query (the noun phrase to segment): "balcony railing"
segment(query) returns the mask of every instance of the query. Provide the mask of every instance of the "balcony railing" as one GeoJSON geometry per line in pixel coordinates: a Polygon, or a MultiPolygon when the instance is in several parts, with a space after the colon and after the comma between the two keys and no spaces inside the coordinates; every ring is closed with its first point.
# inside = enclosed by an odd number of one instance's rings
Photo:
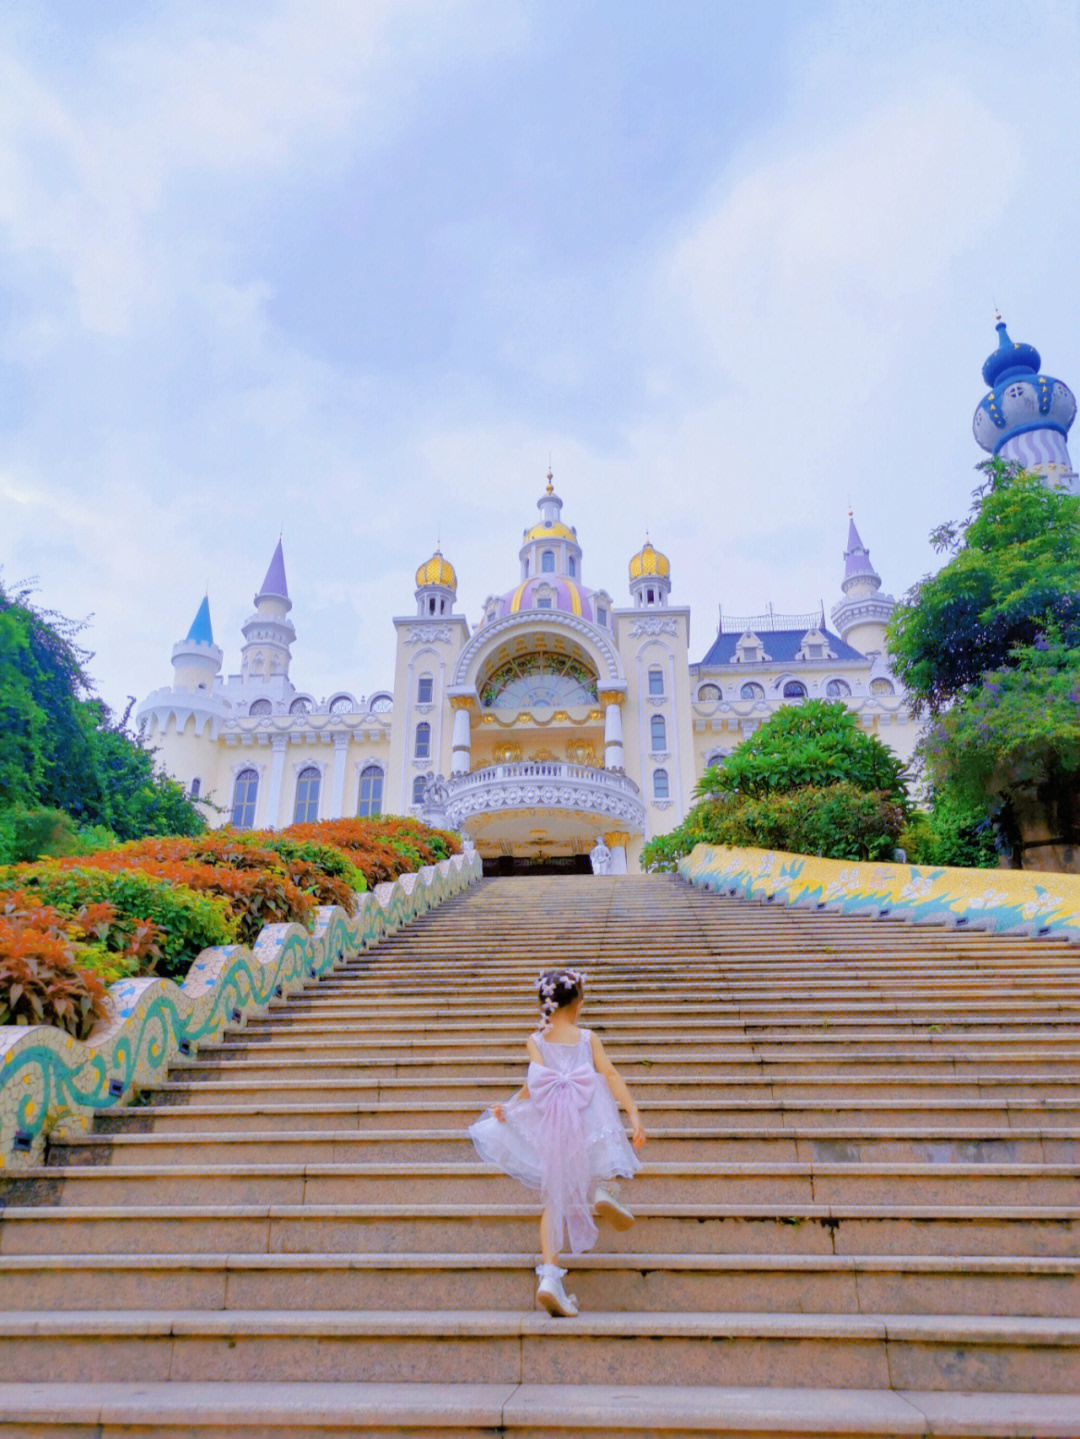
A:
{"type": "Polygon", "coordinates": [[[646,816],[638,786],[625,775],[597,768],[558,761],[526,761],[501,763],[448,779],[449,798],[445,809],[450,826],[460,829],[472,815],[539,809],[586,813],[613,820],[642,832],[646,816]]]}

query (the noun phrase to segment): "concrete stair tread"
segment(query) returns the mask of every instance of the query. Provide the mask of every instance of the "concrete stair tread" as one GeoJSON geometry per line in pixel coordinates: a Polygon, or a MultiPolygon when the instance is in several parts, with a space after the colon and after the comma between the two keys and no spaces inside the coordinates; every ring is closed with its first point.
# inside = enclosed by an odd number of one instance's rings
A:
{"type": "Polygon", "coordinates": [[[989,1439],[1031,1439],[1076,1439],[1075,1395],[1014,1393],[958,1394],[937,1391],[628,1385],[290,1383],[262,1380],[255,1382],[0,1383],[0,1410],[14,1423],[94,1426],[110,1439],[124,1427],[183,1426],[186,1433],[305,1435],[341,1430],[343,1434],[404,1432],[521,1434],[578,1437],[590,1434],[742,1436],[841,1436],[845,1439],[928,1439],[933,1435],[954,1439],[977,1434],[989,1439]]]}
{"type": "MultiPolygon", "coordinates": [[[[634,1251],[611,1253],[592,1251],[585,1255],[569,1256],[562,1261],[571,1272],[588,1269],[609,1270],[661,1269],[713,1272],[906,1272],[926,1274],[957,1274],[966,1273],[1080,1276],[1080,1256],[882,1255],[842,1255],[698,1254],[634,1251]]],[[[48,1268],[91,1270],[128,1269],[272,1269],[286,1271],[312,1268],[346,1270],[359,1268],[393,1270],[438,1269],[531,1271],[536,1261],[535,1253],[471,1253],[463,1251],[412,1253],[314,1251],[302,1253],[116,1253],[112,1254],[48,1253],[0,1255],[0,1269],[34,1270],[48,1268]]]]}
{"type": "MultiPolygon", "coordinates": [[[[1030,1163],[989,1160],[981,1163],[860,1160],[760,1160],[726,1161],[654,1161],[643,1166],[638,1178],[654,1175],[695,1175],[712,1178],[752,1176],[804,1176],[861,1173],[877,1176],[945,1176],[963,1178],[1003,1175],[1009,1177],[1047,1177],[1080,1179],[1080,1164],[1030,1163]]],[[[502,1175],[479,1161],[441,1161],[391,1162],[372,1160],[360,1166],[346,1163],[232,1163],[215,1165],[215,1174],[266,1176],[286,1174],[324,1177],[380,1174],[392,1178],[502,1175]]],[[[77,1165],[62,1171],[54,1165],[23,1170],[20,1174],[30,1180],[133,1178],[147,1175],[208,1176],[204,1166],[180,1164],[140,1165],[77,1165]]],[[[311,1133],[270,1137],[302,1144],[312,1142],[311,1133]]],[[[354,1131],[335,1135],[328,1132],[330,1143],[353,1141],[354,1131]]],[[[221,1138],[238,1142],[248,1136],[209,1136],[209,1143],[221,1138]]],[[[134,1135],[128,1139],[147,1139],[153,1136],[134,1135]]]]}
{"type": "MultiPolygon", "coordinates": [[[[0,1255],[4,1223],[23,1221],[53,1223],[62,1219],[122,1219],[159,1218],[177,1220],[187,1217],[282,1219],[334,1217],[356,1220],[384,1217],[403,1220],[412,1217],[457,1219],[520,1218],[536,1221],[536,1204],[482,1203],[410,1203],[366,1204],[205,1204],[10,1206],[0,1211],[0,1255]]],[[[1049,1220],[1060,1224],[1080,1219],[1080,1201],[1076,1205],[988,1204],[878,1204],[834,1203],[820,1204],[782,1201],[778,1203],[634,1204],[635,1218],[676,1217],[698,1221],[750,1217],[792,1223],[807,1219],[823,1222],[863,1219],[897,1220],[976,1219],[1019,1221],[1049,1220]]]]}

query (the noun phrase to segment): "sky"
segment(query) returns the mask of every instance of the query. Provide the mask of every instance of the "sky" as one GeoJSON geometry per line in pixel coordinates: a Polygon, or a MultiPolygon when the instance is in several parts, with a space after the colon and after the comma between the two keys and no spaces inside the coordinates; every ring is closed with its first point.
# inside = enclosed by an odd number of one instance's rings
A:
{"type": "Polygon", "coordinates": [[[584,551],[583,580],[628,604],[627,564],[647,534],[672,560],[672,603],[692,606],[691,659],[708,650],[718,616],[830,608],[840,596],[849,505],[887,591],[899,596],[938,562],[926,540],[932,526],[965,513],[980,457],[970,430],[999,306],[1014,337],[1037,345],[1046,371],[1079,388],[1080,12],[1072,0],[1014,2],[629,0],[10,0],[0,10],[0,582],[37,581],[39,604],[83,620],[97,690],[115,710],[171,681],[170,655],[206,592],[227,673],[239,670],[241,626],[281,533],[297,632],[291,678],[305,692],[368,694],[393,682],[394,616],[415,613],[414,572],[439,543],[459,573],[458,609],[474,624],[486,597],[516,585],[521,531],[534,522],[548,464],[584,551]]]}

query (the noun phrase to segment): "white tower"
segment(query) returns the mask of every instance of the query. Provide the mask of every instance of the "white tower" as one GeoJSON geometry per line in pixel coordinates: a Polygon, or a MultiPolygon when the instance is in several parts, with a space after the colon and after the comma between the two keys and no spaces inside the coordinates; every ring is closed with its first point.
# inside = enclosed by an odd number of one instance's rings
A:
{"type": "Polygon", "coordinates": [[[241,675],[244,684],[257,684],[280,678],[287,679],[291,657],[290,645],[296,638],[295,630],[287,615],[293,604],[288,595],[282,547],[280,538],[262,586],[254,601],[256,611],[242,626],[245,643],[242,649],[241,675]]]}
{"type": "Polygon", "coordinates": [[[195,692],[211,692],[221,668],[224,652],[214,643],[208,598],[204,596],[186,638],[173,646],[172,663],[174,667],[174,689],[195,692]]]}
{"type": "Polygon", "coordinates": [[[848,546],[845,555],[845,574],[842,583],[845,598],[832,608],[832,618],[843,641],[862,654],[871,655],[884,653],[886,627],[895,607],[893,596],[880,594],[881,580],[870,561],[869,552],[861,540],[850,510],[848,546]]]}

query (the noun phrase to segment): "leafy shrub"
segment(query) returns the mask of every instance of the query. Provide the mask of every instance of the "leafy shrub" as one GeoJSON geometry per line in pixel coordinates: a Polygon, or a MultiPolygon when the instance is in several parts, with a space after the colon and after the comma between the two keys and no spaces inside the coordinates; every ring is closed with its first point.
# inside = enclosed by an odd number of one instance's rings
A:
{"type": "Polygon", "coordinates": [[[324,843],[344,852],[350,861],[364,876],[369,887],[398,878],[401,874],[434,864],[461,851],[460,841],[450,832],[431,828],[410,817],[385,816],[371,819],[351,818],[294,825],[282,832],[287,840],[324,843]]]}
{"type": "Polygon", "coordinates": [[[135,952],[140,956],[140,973],[156,973],[173,978],[183,977],[199,952],[206,947],[235,941],[237,928],[224,897],[195,892],[181,880],[128,870],[67,867],[66,862],[45,862],[0,874],[0,891],[17,889],[73,920],[87,906],[104,903],[110,906],[114,916],[107,941],[100,947],[108,952],[135,952]],[[140,952],[140,936],[152,936],[152,945],[140,952]]]}
{"type": "Polygon", "coordinates": [[[772,849],[839,859],[892,859],[905,818],[904,807],[888,794],[862,791],[852,784],[834,784],[823,788],[805,787],[787,793],[761,796],[725,793],[697,803],[677,830],[648,842],[642,853],[642,867],[651,870],[670,870],[699,843],[772,849]]]}
{"type": "Polygon", "coordinates": [[[884,792],[900,804],[906,804],[902,762],[885,744],[859,727],[856,717],[842,702],[811,701],[782,707],[718,766],[708,769],[695,790],[700,797],[719,791],[758,796],[786,792],[807,787],[819,790],[842,783],[864,792],[884,792]]]}
{"type": "Polygon", "coordinates": [[[63,810],[14,806],[0,813],[0,864],[31,862],[41,858],[81,855],[116,844],[116,837],[104,826],[78,826],[63,810]]]}
{"type": "Polygon", "coordinates": [[[53,909],[21,897],[7,896],[0,918],[0,1025],[52,1025],[81,1039],[86,1037],[97,1023],[108,1015],[107,994],[101,979],[79,961],[86,958],[87,947],[79,942],[78,933],[93,925],[95,916],[84,916],[84,924],[73,923],[53,909]]]}
{"type": "Polygon", "coordinates": [[[985,809],[947,793],[934,796],[930,812],[912,815],[901,832],[899,842],[909,863],[974,868],[997,868],[1000,862],[994,827],[985,809]]]}

